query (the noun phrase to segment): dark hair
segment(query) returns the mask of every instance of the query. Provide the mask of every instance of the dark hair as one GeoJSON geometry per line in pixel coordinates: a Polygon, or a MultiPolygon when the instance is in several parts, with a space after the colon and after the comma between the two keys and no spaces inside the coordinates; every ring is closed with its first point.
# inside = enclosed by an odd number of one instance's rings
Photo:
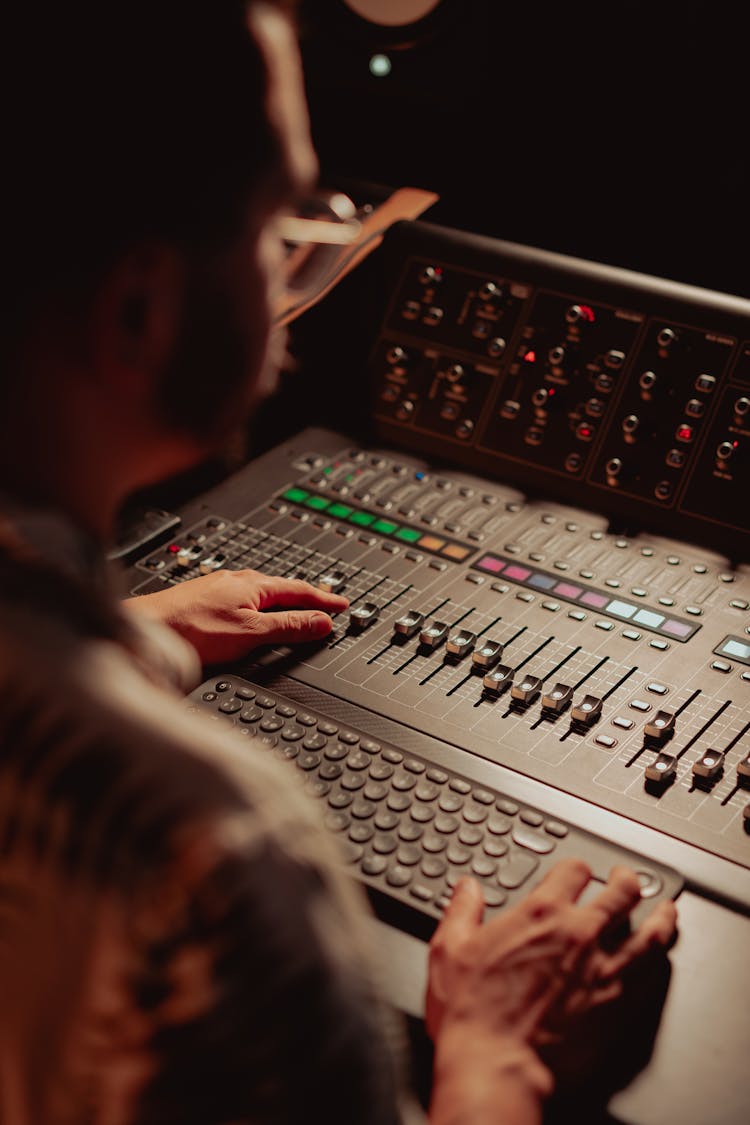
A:
{"type": "Polygon", "coordinates": [[[246,12],[255,0],[126,0],[120,3],[92,0],[34,4],[23,0],[0,18],[4,124],[2,132],[3,164],[2,257],[12,293],[3,316],[3,341],[15,336],[40,299],[52,291],[74,291],[87,286],[119,253],[139,239],[164,238],[186,248],[209,249],[226,243],[239,224],[248,196],[268,171],[275,155],[274,136],[265,117],[266,74],[262,56],[247,29],[246,12]]]}

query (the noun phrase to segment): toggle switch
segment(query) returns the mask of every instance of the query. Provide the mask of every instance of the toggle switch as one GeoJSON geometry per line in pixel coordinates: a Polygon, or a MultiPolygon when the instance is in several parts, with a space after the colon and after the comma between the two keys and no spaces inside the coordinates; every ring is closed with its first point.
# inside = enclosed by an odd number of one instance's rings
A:
{"type": "Polygon", "coordinates": [[[394,621],[394,631],[400,635],[407,637],[412,637],[422,627],[424,620],[424,615],[416,610],[408,610],[394,621]]]}
{"type": "Polygon", "coordinates": [[[552,691],[545,693],[542,697],[542,708],[549,711],[560,713],[568,706],[571,701],[573,693],[573,688],[563,683],[556,683],[552,691]]]}
{"type": "Polygon", "coordinates": [[[675,728],[675,715],[670,712],[659,710],[653,718],[647,722],[644,728],[644,733],[648,736],[656,739],[665,740],[673,735],[675,728]]]}
{"type": "Polygon", "coordinates": [[[602,702],[601,698],[586,694],[584,699],[573,707],[571,714],[573,721],[587,725],[591,725],[600,717],[602,708],[602,702]]]}

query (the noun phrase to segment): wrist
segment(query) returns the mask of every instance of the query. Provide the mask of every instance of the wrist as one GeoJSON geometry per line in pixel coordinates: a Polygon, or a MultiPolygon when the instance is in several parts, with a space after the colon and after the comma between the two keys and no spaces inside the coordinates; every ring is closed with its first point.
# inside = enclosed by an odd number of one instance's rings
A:
{"type": "Polygon", "coordinates": [[[435,1046],[432,1097],[430,1107],[430,1125],[496,1125],[499,1121],[506,1125],[539,1125],[542,1117],[542,1102],[552,1093],[553,1077],[533,1049],[523,1039],[494,1034],[486,1030],[458,1023],[442,1027],[435,1046]]]}

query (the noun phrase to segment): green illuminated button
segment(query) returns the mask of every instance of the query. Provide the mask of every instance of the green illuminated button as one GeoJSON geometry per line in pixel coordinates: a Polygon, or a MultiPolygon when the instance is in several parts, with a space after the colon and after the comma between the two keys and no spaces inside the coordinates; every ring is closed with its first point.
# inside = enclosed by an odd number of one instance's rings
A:
{"type": "Polygon", "coordinates": [[[401,527],[395,534],[396,538],[410,543],[415,542],[422,537],[422,533],[414,529],[406,527],[401,527]]]}
{"type": "Polygon", "coordinates": [[[349,522],[353,523],[359,526],[368,527],[374,522],[375,516],[369,513],[361,511],[353,511],[351,515],[348,518],[349,522]]]}
{"type": "Polygon", "coordinates": [[[372,530],[383,535],[392,535],[396,530],[399,525],[387,520],[379,519],[374,523],[372,525],[372,530]]]}
{"type": "Polygon", "coordinates": [[[306,506],[316,510],[324,510],[329,507],[330,501],[320,496],[313,495],[308,497],[304,502],[306,506]]]}
{"type": "Polygon", "coordinates": [[[346,505],[339,503],[333,503],[328,509],[327,514],[338,519],[346,519],[352,512],[352,508],[346,505]]]}
{"type": "Polygon", "coordinates": [[[300,488],[294,487],[290,488],[282,494],[283,499],[289,500],[290,502],[299,503],[305,500],[309,494],[307,491],[300,488]]]}

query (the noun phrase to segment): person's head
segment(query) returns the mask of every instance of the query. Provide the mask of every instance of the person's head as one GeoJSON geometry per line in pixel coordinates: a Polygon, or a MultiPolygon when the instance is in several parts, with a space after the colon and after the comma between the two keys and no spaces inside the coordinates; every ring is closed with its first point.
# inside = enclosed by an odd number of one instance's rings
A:
{"type": "MultiPolygon", "coordinates": [[[[21,416],[29,431],[42,406],[55,400],[62,426],[75,426],[80,442],[94,444],[97,425],[107,427],[121,462],[129,461],[127,425],[139,427],[129,438],[140,458],[140,481],[133,463],[126,470],[132,488],[181,469],[210,452],[269,389],[270,300],[283,253],[273,217],[315,182],[317,166],[309,135],[301,73],[289,8],[282,0],[218,0],[193,5],[180,0],[130,0],[123,4],[70,0],[66,3],[23,5],[3,25],[4,161],[3,257],[12,294],[4,307],[0,354],[0,428],[5,438],[21,416]]],[[[30,444],[40,446],[40,433],[29,433],[30,444]]]]}

